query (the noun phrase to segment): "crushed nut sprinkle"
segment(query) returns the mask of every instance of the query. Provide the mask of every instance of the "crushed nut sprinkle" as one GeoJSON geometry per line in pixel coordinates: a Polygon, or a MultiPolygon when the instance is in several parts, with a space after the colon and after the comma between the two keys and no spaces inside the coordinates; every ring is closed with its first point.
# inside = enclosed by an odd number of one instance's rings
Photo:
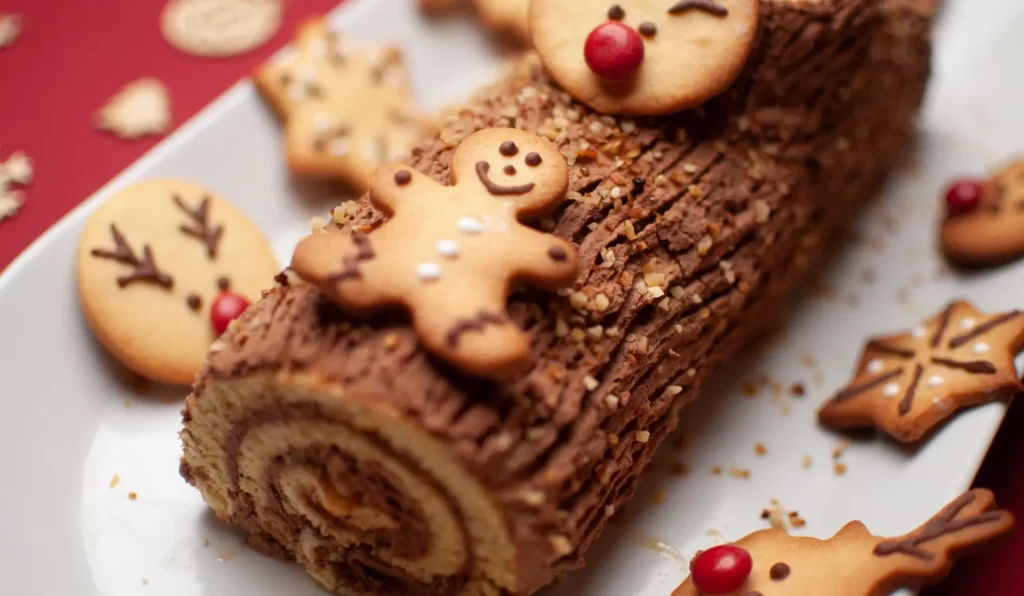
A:
{"type": "Polygon", "coordinates": [[[833,460],[839,460],[843,455],[847,449],[851,446],[851,442],[848,440],[843,440],[832,448],[831,454],[833,460]]]}
{"type": "Polygon", "coordinates": [[[763,442],[756,442],[754,448],[755,454],[759,456],[763,456],[767,455],[767,449],[763,442]]]}
{"type": "Polygon", "coordinates": [[[710,251],[713,245],[713,240],[710,236],[706,235],[702,237],[697,246],[698,254],[702,256],[707,255],[710,251]]]}
{"type": "Polygon", "coordinates": [[[598,293],[594,299],[593,305],[595,309],[600,312],[604,312],[610,305],[610,301],[606,295],[602,293],[598,293]]]}
{"type": "Polygon", "coordinates": [[[535,490],[527,490],[522,495],[522,501],[528,505],[535,507],[545,503],[545,496],[543,492],[535,490]]]}
{"type": "Polygon", "coordinates": [[[547,537],[550,545],[555,555],[559,557],[565,556],[571,553],[573,550],[572,544],[566,536],[558,534],[552,534],[547,537]]]}
{"type": "Polygon", "coordinates": [[[581,292],[577,291],[572,293],[569,298],[570,306],[575,309],[582,309],[586,307],[589,301],[587,295],[581,292]]]}
{"type": "Polygon", "coordinates": [[[745,468],[731,467],[730,466],[729,473],[732,477],[742,479],[749,479],[751,474],[750,470],[745,468]]]}
{"type": "Polygon", "coordinates": [[[588,374],[583,380],[584,387],[589,391],[597,389],[600,384],[598,380],[588,374]]]}
{"type": "Polygon", "coordinates": [[[844,476],[848,470],[848,468],[846,464],[839,462],[835,462],[833,468],[835,475],[840,476],[844,476]]]}
{"type": "Polygon", "coordinates": [[[801,467],[804,469],[809,469],[812,465],[813,461],[810,455],[804,454],[801,459],[801,467]]]}
{"type": "Polygon", "coordinates": [[[648,431],[637,431],[635,434],[635,440],[640,443],[646,443],[649,441],[651,433],[648,431]]]}
{"type": "Polygon", "coordinates": [[[683,387],[679,385],[668,385],[665,390],[669,396],[673,396],[677,395],[683,391],[683,387]]]}
{"type": "Polygon", "coordinates": [[[620,403],[620,398],[614,394],[610,394],[605,397],[605,402],[608,407],[612,409],[617,409],[620,403]]]}

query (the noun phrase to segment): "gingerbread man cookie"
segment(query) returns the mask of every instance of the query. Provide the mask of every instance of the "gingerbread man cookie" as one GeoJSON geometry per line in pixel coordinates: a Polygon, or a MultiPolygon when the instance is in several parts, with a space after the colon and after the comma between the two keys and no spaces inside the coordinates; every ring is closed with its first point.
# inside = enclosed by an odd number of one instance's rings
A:
{"type": "Polygon", "coordinates": [[[76,261],[76,276],[81,307],[89,324],[102,344],[128,367],[144,377],[172,384],[189,384],[202,364],[209,347],[226,326],[266,289],[272,287],[279,268],[264,235],[239,211],[219,196],[191,182],[156,179],[137,183],[110,197],[90,218],[81,235],[76,261]]]}
{"type": "Polygon", "coordinates": [[[871,339],[866,345],[851,383],[828,400],[819,412],[819,419],[823,425],[834,428],[875,426],[899,441],[912,443],[960,409],[1001,399],[1008,399],[1024,390],[1013,360],[1024,347],[1024,314],[1015,311],[985,316],[967,302],[957,301],[949,305],[936,316],[908,333],[871,339]]]}
{"type": "Polygon", "coordinates": [[[659,115],[696,107],[725,91],[740,73],[750,54],[757,35],[759,16],[759,0],[610,0],[606,3],[553,0],[533,0],[530,5],[529,24],[535,48],[553,79],[574,97],[604,114],[659,115]]]}
{"type": "Polygon", "coordinates": [[[975,489],[957,498],[926,523],[907,535],[894,538],[873,536],[861,522],[850,522],[829,540],[791,536],[781,529],[775,528],[756,532],[731,545],[717,546],[697,554],[690,564],[691,576],[673,592],[673,596],[885,596],[900,588],[917,588],[935,583],[948,575],[954,560],[978,547],[1012,531],[1015,520],[1010,512],[995,509],[993,493],[984,489],[975,489]]]}
{"type": "Polygon", "coordinates": [[[411,312],[413,326],[426,348],[469,373],[484,376],[502,376],[515,371],[529,359],[529,338],[509,319],[505,304],[513,281],[525,281],[544,288],[559,288],[572,283],[579,269],[574,245],[520,224],[520,220],[536,220],[563,202],[568,186],[568,166],[554,145],[542,138],[514,129],[487,129],[471,135],[453,153],[450,186],[443,186],[403,165],[389,165],[376,170],[370,183],[370,197],[374,205],[391,217],[383,226],[369,233],[318,232],[299,243],[290,267],[345,309],[364,312],[395,305],[411,312]]]}
{"type": "Polygon", "coordinates": [[[336,178],[361,191],[375,168],[408,155],[415,145],[435,131],[435,127],[412,110],[407,74],[400,53],[397,49],[358,47],[321,20],[303,25],[298,34],[297,48],[285,50],[259,69],[255,77],[256,85],[283,119],[286,132],[286,156],[290,168],[298,174],[336,178]]]}
{"type": "Polygon", "coordinates": [[[986,181],[967,179],[957,181],[951,185],[946,194],[947,214],[941,226],[940,241],[944,253],[951,262],[966,266],[994,266],[1024,257],[1024,158],[1007,166],[986,181]]]}

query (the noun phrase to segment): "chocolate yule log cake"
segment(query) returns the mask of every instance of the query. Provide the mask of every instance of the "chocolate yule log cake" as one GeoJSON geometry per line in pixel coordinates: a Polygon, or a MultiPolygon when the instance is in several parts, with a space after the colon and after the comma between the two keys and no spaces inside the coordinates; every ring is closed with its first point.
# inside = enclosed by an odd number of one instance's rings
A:
{"type": "MultiPolygon", "coordinates": [[[[823,245],[879,187],[909,143],[928,74],[930,14],[922,1],[872,0],[670,2],[560,3],[577,12],[589,4],[605,20],[636,26],[649,6],[658,3],[659,20],[641,25],[648,61],[663,59],[655,48],[680,18],[709,29],[751,5],[753,30],[740,42],[746,60],[725,59],[716,71],[727,79],[689,81],[686,93],[633,102],[613,81],[593,95],[582,89],[573,65],[552,54],[550,0],[533,0],[531,24],[539,56],[530,56],[445,121],[439,138],[415,150],[407,165],[386,166],[372,177],[368,198],[334,209],[331,223],[299,244],[289,275],[237,320],[213,347],[184,410],[182,473],[222,519],[243,529],[255,549],[302,564],[321,585],[343,594],[531,594],[575,567],[634,488],[640,474],[712,371],[733,356],[783,310],[786,295],[823,252],[823,245]],[[447,221],[461,206],[500,205],[501,213],[447,221]],[[672,113],[652,115],[651,103],[671,105],[672,113]]],[[[612,74],[625,63],[589,65],[612,74]]]]}

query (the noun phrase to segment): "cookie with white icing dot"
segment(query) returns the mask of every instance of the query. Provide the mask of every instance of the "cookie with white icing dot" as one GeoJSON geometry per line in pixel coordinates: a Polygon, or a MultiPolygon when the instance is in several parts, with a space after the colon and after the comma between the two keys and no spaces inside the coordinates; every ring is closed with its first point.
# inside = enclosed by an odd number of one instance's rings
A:
{"type": "Polygon", "coordinates": [[[279,267],[264,236],[248,218],[220,196],[196,184],[180,180],[156,179],[136,183],[110,197],[89,219],[80,237],[76,260],[76,277],[80,302],[85,318],[101,343],[126,366],[142,376],[169,384],[189,384],[202,364],[210,346],[233,319],[242,313],[251,301],[259,300],[262,290],[272,288],[279,267]]]}
{"type": "Polygon", "coordinates": [[[412,324],[425,348],[470,374],[498,377],[514,372],[529,360],[529,340],[506,313],[506,301],[512,282],[521,281],[552,290],[569,285],[579,269],[574,245],[521,224],[544,216],[564,200],[568,186],[568,167],[564,158],[550,141],[516,129],[487,129],[469,136],[456,150],[452,159],[451,186],[445,186],[403,165],[388,165],[374,172],[370,185],[370,199],[391,218],[370,233],[321,231],[300,242],[290,268],[314,284],[341,307],[361,313],[395,305],[411,312],[412,324]]]}
{"type": "Polygon", "coordinates": [[[818,413],[822,425],[835,428],[874,426],[899,441],[908,442],[916,441],[960,409],[1001,399],[1009,399],[1024,390],[1017,373],[1013,358],[1024,348],[1024,314],[1014,311],[991,315],[983,314],[965,301],[955,301],[933,318],[907,333],[870,339],[864,349],[851,383],[828,400],[818,413]]]}
{"type": "Polygon", "coordinates": [[[740,73],[750,54],[757,35],[759,19],[759,0],[611,0],[605,3],[591,1],[533,0],[530,6],[529,23],[534,46],[553,79],[574,97],[600,112],[609,114],[660,115],[697,107],[725,91],[740,73]]]}

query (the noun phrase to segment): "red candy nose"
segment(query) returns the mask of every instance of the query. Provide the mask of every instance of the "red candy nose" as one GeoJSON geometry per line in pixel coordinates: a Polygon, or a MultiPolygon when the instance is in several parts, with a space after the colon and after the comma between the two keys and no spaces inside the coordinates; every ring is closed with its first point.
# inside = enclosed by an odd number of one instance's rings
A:
{"type": "Polygon", "coordinates": [[[752,570],[753,562],[749,552],[739,547],[731,545],[719,545],[699,553],[691,562],[690,567],[692,580],[699,591],[708,596],[729,594],[741,588],[746,582],[752,570]]]}
{"type": "Polygon", "coordinates": [[[230,292],[223,292],[216,298],[211,307],[210,315],[211,323],[217,335],[222,335],[227,328],[230,322],[243,314],[250,304],[248,300],[244,297],[230,292]]]}
{"type": "Polygon", "coordinates": [[[947,189],[945,198],[948,212],[953,215],[963,214],[977,209],[981,202],[984,192],[984,184],[982,181],[973,179],[960,179],[953,182],[947,189]]]}
{"type": "Polygon", "coordinates": [[[618,21],[609,21],[595,28],[589,35],[585,43],[584,52],[585,60],[592,71],[600,77],[609,80],[620,80],[630,77],[641,65],[644,58],[644,44],[640,35],[632,28],[618,21]]]}

